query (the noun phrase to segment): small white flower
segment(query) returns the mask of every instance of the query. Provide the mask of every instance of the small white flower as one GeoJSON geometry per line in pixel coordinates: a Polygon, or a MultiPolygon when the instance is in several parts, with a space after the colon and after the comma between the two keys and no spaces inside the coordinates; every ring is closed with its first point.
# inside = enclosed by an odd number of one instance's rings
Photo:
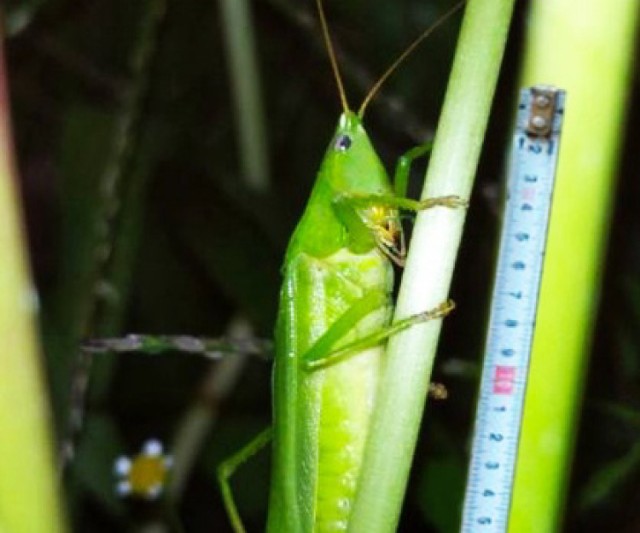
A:
{"type": "Polygon", "coordinates": [[[124,497],[128,496],[144,498],[150,500],[158,498],[163,492],[169,472],[173,464],[173,458],[163,454],[163,446],[161,442],[155,439],[150,439],[143,444],[141,452],[132,458],[121,456],[114,461],[114,472],[119,479],[116,484],[116,491],[119,496],[124,497]]]}

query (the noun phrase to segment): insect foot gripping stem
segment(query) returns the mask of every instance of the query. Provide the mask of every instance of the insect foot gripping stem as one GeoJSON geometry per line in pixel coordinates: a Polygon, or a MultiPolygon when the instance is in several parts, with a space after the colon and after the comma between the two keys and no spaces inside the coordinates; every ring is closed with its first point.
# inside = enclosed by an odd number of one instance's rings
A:
{"type": "Polygon", "coordinates": [[[447,317],[446,316],[450,313],[455,309],[455,302],[451,298],[440,304],[434,308],[419,314],[415,315],[417,321],[425,321],[447,317]]]}
{"type": "Polygon", "coordinates": [[[428,209],[433,207],[440,206],[452,208],[467,208],[469,204],[468,201],[456,195],[449,195],[440,197],[428,198],[419,202],[420,209],[428,209]]]}
{"type": "Polygon", "coordinates": [[[391,333],[396,333],[416,324],[428,321],[444,318],[455,309],[455,301],[448,299],[437,306],[426,311],[412,315],[404,319],[399,320],[390,326],[391,333]]]}

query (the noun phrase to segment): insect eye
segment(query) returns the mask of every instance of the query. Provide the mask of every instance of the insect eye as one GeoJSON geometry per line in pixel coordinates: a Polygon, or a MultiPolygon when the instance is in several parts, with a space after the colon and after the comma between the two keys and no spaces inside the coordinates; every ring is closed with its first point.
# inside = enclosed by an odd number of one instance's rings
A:
{"type": "Polygon", "coordinates": [[[349,149],[352,144],[352,140],[349,136],[345,134],[340,134],[336,139],[334,146],[335,150],[343,152],[349,149]]]}

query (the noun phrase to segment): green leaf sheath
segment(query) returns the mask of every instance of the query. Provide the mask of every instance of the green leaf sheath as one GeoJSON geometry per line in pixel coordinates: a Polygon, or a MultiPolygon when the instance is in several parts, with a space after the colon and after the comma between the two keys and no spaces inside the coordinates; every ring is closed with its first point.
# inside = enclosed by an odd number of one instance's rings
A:
{"type": "MultiPolygon", "coordinates": [[[[625,0],[614,2],[555,0],[554,2],[531,2],[521,85],[526,86],[539,83],[551,84],[567,90],[567,101],[540,297],[514,485],[509,531],[521,533],[561,530],[566,496],[569,487],[572,457],[594,327],[604,262],[610,260],[607,239],[615,199],[617,163],[621,153],[624,124],[629,112],[628,98],[634,71],[637,79],[637,35],[640,12],[637,1],[625,0]]],[[[609,316],[610,310],[603,309],[600,316],[609,316]]]]}
{"type": "Polygon", "coordinates": [[[52,447],[52,435],[46,387],[41,373],[37,329],[38,297],[31,279],[26,251],[27,243],[20,206],[9,116],[8,85],[6,75],[2,42],[3,36],[0,27],[0,248],[2,252],[2,263],[0,267],[0,337],[2,341],[0,358],[0,531],[16,533],[47,531],[53,533],[61,533],[66,530],[55,474],[52,447]]]}
{"type": "MultiPolygon", "coordinates": [[[[382,377],[365,456],[367,467],[363,471],[350,527],[352,532],[385,533],[396,531],[426,399],[441,322],[434,321],[423,325],[409,328],[389,340],[385,357],[385,370],[382,377]]],[[[503,53],[514,0],[468,0],[451,75],[435,139],[422,198],[456,195],[463,199],[469,198],[503,53]]],[[[420,212],[417,217],[395,312],[395,320],[401,319],[433,307],[447,298],[455,260],[465,218],[464,209],[435,209],[420,212]]]]}

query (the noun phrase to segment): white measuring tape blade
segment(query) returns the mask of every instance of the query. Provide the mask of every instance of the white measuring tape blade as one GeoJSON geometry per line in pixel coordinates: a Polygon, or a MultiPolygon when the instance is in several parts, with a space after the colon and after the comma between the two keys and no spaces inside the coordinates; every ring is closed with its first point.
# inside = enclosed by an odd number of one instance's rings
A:
{"type": "Polygon", "coordinates": [[[505,216],[501,236],[499,254],[475,425],[472,452],[463,510],[462,533],[499,533],[507,530],[529,364],[558,153],[560,130],[564,110],[565,92],[550,87],[539,86],[522,90],[512,146],[505,216]]]}

